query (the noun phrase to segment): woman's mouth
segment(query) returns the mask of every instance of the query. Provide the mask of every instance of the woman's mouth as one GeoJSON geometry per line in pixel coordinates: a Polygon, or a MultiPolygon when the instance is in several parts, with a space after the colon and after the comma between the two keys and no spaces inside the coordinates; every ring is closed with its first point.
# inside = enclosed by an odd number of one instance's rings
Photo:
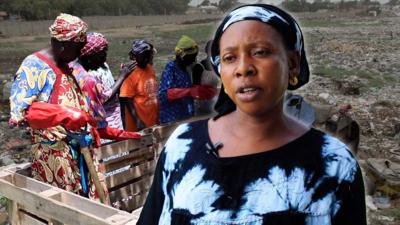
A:
{"type": "Polygon", "coordinates": [[[254,100],[260,95],[261,91],[261,89],[257,87],[242,87],[237,90],[236,94],[239,100],[243,102],[249,102],[254,100]]]}

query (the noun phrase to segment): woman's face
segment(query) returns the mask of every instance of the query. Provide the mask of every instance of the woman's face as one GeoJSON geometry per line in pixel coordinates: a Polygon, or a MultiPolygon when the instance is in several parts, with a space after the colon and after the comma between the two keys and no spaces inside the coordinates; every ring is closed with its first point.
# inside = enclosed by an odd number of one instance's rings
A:
{"type": "Polygon", "coordinates": [[[147,64],[152,63],[153,55],[152,57],[153,52],[149,50],[150,51],[146,51],[136,56],[135,57],[137,64],[137,66],[143,69],[146,68],[147,64]]]}
{"type": "Polygon", "coordinates": [[[101,51],[93,54],[92,55],[88,55],[80,56],[79,59],[82,66],[87,70],[96,70],[101,67],[104,67],[104,63],[106,62],[107,56],[107,49],[105,49],[101,51]]]}
{"type": "Polygon", "coordinates": [[[80,51],[85,44],[84,42],[63,41],[59,41],[53,38],[51,40],[51,45],[53,54],[56,60],[57,61],[61,63],[68,63],[74,60],[80,55],[80,51]]]}
{"type": "Polygon", "coordinates": [[[182,58],[182,63],[186,66],[188,66],[194,63],[195,62],[196,62],[197,53],[193,53],[195,54],[188,54],[183,57],[182,58]]]}
{"type": "Polygon", "coordinates": [[[252,20],[238,22],[231,25],[223,34],[220,40],[221,73],[221,78],[227,93],[237,106],[238,109],[247,114],[255,116],[266,115],[270,112],[283,107],[283,97],[288,84],[289,72],[297,72],[299,63],[298,55],[286,50],[283,40],[280,34],[271,26],[261,22],[252,20]]]}

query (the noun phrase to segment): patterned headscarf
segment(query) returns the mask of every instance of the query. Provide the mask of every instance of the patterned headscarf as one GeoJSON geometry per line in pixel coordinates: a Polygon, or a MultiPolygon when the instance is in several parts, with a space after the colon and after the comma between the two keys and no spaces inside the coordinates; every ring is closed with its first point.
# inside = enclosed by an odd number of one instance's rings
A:
{"type": "Polygon", "coordinates": [[[153,46],[149,43],[144,40],[134,40],[132,44],[132,48],[130,52],[134,55],[138,55],[146,51],[150,51],[153,50],[153,46]]]}
{"type": "Polygon", "coordinates": [[[67,14],[61,13],[55,20],[53,24],[49,27],[51,37],[56,39],[59,41],[64,41],[85,42],[86,40],[86,31],[88,27],[86,23],[78,17],[67,14]]]}
{"type": "Polygon", "coordinates": [[[176,48],[175,46],[175,51],[177,55],[181,57],[181,58],[185,56],[185,55],[189,55],[198,53],[199,49],[197,44],[194,40],[189,37],[185,35],[182,35],[182,36],[178,42],[176,48]]]}
{"type": "Polygon", "coordinates": [[[85,45],[81,50],[81,56],[92,55],[99,52],[103,51],[103,50],[108,48],[108,44],[107,39],[101,34],[96,32],[92,32],[87,34],[87,41],[85,45]]]}
{"type": "MultiPolygon", "coordinates": [[[[274,6],[265,4],[250,4],[241,6],[231,11],[223,20],[217,29],[213,41],[211,49],[211,60],[215,71],[219,76],[221,68],[219,52],[220,52],[219,46],[220,38],[229,26],[237,22],[247,20],[254,20],[263,22],[271,26],[280,33],[284,41],[285,46],[292,50],[297,51],[300,56],[300,73],[298,79],[298,84],[294,86],[288,85],[288,90],[294,90],[302,86],[308,82],[310,73],[308,64],[305,53],[303,35],[298,24],[297,23],[294,18],[284,11],[274,6]]],[[[219,97],[215,106],[215,110],[219,113],[220,116],[227,114],[235,110],[236,106],[233,102],[227,95],[225,92],[221,91],[219,97]]]]}

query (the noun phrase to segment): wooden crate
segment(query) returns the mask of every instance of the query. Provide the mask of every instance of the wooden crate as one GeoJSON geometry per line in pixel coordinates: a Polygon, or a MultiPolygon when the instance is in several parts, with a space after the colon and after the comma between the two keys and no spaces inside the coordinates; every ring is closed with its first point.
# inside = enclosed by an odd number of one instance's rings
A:
{"type": "MultiPolygon", "coordinates": [[[[12,225],[84,225],[131,225],[136,224],[140,210],[147,196],[152,180],[158,157],[168,137],[180,123],[163,126],[158,126],[146,129],[145,134],[139,139],[134,139],[108,144],[94,150],[100,163],[100,169],[106,176],[106,184],[110,194],[110,201],[113,207],[85,198],[30,178],[30,164],[18,165],[0,169],[0,194],[12,201],[9,213],[12,225]],[[128,213],[134,211],[132,214],[128,213]]],[[[192,120],[182,122],[188,122],[192,120]]]]}
{"type": "Polygon", "coordinates": [[[72,225],[132,225],[136,224],[137,216],[128,213],[77,195],[38,181],[18,173],[19,166],[11,168],[2,168],[0,171],[0,194],[6,197],[11,201],[10,205],[9,214],[10,222],[14,225],[72,225]]]}
{"type": "Polygon", "coordinates": [[[179,124],[174,124],[149,128],[144,131],[145,135],[140,139],[117,142],[105,145],[95,150],[100,163],[100,167],[102,171],[106,176],[106,181],[107,187],[110,193],[110,201],[112,206],[119,209],[130,212],[141,207],[144,203],[151,185],[156,164],[159,155],[168,137],[179,124]]]}

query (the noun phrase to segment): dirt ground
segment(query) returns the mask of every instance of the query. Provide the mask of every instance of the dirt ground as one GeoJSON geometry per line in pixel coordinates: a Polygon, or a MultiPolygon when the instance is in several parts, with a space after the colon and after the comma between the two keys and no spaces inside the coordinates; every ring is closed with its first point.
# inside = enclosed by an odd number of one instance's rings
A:
{"type": "MultiPolygon", "coordinates": [[[[389,13],[379,15],[375,17],[359,16],[349,13],[308,13],[296,15],[300,22],[305,35],[308,59],[312,72],[310,84],[295,92],[302,95],[310,102],[333,106],[335,108],[350,105],[349,115],[359,123],[361,129],[360,142],[357,157],[363,162],[369,158],[384,158],[400,162],[400,27],[400,17],[389,13]]],[[[8,118],[7,88],[14,73],[25,56],[36,50],[46,46],[48,42],[47,35],[0,38],[0,90],[7,93],[0,93],[2,101],[0,107],[0,166],[13,163],[28,161],[30,156],[28,148],[29,140],[26,132],[9,128],[7,124],[8,118]]],[[[127,28],[117,28],[98,30],[105,34],[110,42],[108,62],[116,75],[119,63],[127,61],[127,54],[131,40],[138,38],[144,38],[153,43],[158,50],[158,55],[154,58],[157,74],[161,73],[163,66],[171,58],[174,45],[182,34],[187,34],[195,38],[200,44],[202,50],[206,41],[210,38],[217,22],[212,22],[197,24],[184,24],[174,21],[175,23],[160,25],[151,25],[127,28]]],[[[369,221],[371,225],[400,225],[400,193],[386,193],[377,187],[377,191],[367,196],[369,221]],[[389,203],[383,206],[376,203],[382,198],[389,199],[389,203]]],[[[199,58],[205,57],[203,52],[199,58]]]]}

